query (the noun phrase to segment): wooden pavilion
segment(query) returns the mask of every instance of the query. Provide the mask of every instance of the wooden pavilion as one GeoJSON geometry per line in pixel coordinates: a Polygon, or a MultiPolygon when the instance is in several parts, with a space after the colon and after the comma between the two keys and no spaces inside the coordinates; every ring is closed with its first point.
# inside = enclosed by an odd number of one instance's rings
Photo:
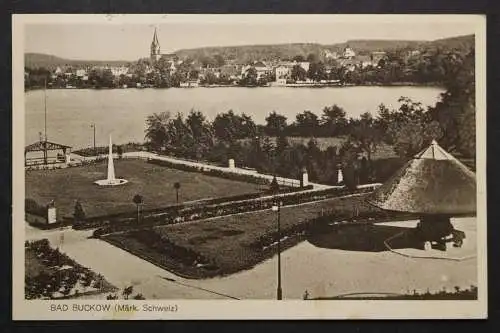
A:
{"type": "Polygon", "coordinates": [[[44,164],[43,165],[63,163],[69,163],[69,155],[71,151],[71,147],[69,146],[43,140],[39,141],[25,147],[25,166],[38,165],[44,164]]]}

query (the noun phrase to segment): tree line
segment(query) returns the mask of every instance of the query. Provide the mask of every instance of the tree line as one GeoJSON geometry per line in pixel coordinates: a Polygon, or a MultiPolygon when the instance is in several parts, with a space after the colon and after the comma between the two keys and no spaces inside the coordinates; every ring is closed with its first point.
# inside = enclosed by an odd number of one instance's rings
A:
{"type": "MultiPolygon", "coordinates": [[[[356,118],[347,118],[346,111],[336,104],[323,108],[321,116],[307,110],[296,115],[294,122],[288,122],[287,117],[273,111],[267,116],[265,125],[258,125],[245,113],[238,114],[231,110],[218,114],[211,122],[199,111],[193,110],[185,117],[179,113],[175,115],[165,112],[147,117],[146,142],[152,150],[181,157],[227,164],[228,158],[233,158],[239,165],[257,169],[262,172],[296,178],[306,167],[313,182],[337,183],[337,169],[342,169],[346,177],[357,182],[365,182],[377,179],[382,164],[373,160],[373,156],[383,144],[391,146],[402,164],[435,139],[446,149],[456,155],[466,158],[475,158],[475,102],[474,57],[469,56],[456,71],[455,79],[447,81],[447,89],[435,106],[426,108],[420,103],[404,97],[399,100],[399,109],[390,109],[381,104],[375,114],[365,113],[356,118]],[[321,136],[341,138],[339,145],[320,150],[316,138],[321,136]],[[288,138],[297,136],[311,138],[307,144],[292,143],[288,138]]],[[[390,171],[382,171],[385,175],[390,171]]]]}

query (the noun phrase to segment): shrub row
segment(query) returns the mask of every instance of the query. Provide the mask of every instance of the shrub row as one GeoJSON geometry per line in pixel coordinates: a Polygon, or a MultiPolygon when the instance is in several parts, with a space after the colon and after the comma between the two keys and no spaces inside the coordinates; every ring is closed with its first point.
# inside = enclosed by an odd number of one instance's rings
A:
{"type": "Polygon", "coordinates": [[[216,270],[217,266],[206,257],[191,249],[180,246],[176,244],[169,239],[161,236],[150,229],[145,229],[141,230],[135,231],[129,233],[128,236],[144,244],[146,244],[152,249],[164,254],[168,254],[169,257],[184,265],[188,266],[195,267],[199,264],[208,270],[216,270]]]}
{"type": "MultiPolygon", "coordinates": [[[[313,192],[303,192],[288,194],[282,194],[273,197],[257,198],[246,200],[204,205],[200,206],[175,206],[171,209],[164,209],[163,211],[144,216],[139,226],[135,217],[131,217],[119,219],[118,218],[98,221],[87,221],[74,228],[86,228],[102,226],[103,228],[95,232],[94,236],[99,237],[100,235],[128,229],[135,226],[140,227],[165,224],[173,224],[228,215],[239,213],[269,209],[275,204],[278,199],[285,206],[326,199],[351,194],[354,192],[344,188],[330,188],[324,190],[313,192]]],[[[358,189],[354,193],[367,193],[372,191],[375,187],[366,187],[358,189]]]]}

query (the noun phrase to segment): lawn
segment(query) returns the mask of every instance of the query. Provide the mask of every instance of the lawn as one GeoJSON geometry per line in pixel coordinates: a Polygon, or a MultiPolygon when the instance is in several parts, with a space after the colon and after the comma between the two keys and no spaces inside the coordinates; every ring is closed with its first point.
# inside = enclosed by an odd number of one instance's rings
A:
{"type": "Polygon", "coordinates": [[[137,193],[144,197],[144,209],[158,208],[167,206],[176,203],[176,194],[172,184],[178,181],[181,185],[179,196],[180,202],[257,192],[261,190],[259,185],[204,175],[199,173],[182,171],[146,163],[140,160],[115,160],[115,172],[117,178],[126,178],[130,183],[117,187],[100,187],[94,184],[94,180],[105,179],[107,172],[107,163],[54,170],[35,170],[26,172],[26,198],[34,199],[41,205],[45,205],[53,199],[58,210],[58,216],[72,216],[74,209],[74,204],[76,199],[80,200],[87,217],[130,211],[134,211],[136,206],[131,200],[137,193]]]}
{"type": "MultiPolygon", "coordinates": [[[[160,226],[138,232],[132,231],[127,234],[113,234],[103,237],[108,241],[165,268],[185,277],[197,278],[234,273],[243,270],[248,269],[261,262],[275,253],[275,248],[264,248],[267,238],[275,233],[277,229],[277,213],[270,210],[264,210],[198,221],[194,223],[160,226]],[[197,254],[217,267],[208,271],[196,270],[187,262],[180,263],[176,261],[185,259],[185,255],[176,250],[179,258],[172,258],[173,254],[164,250],[168,243],[197,254]]],[[[360,215],[370,212],[381,212],[364,203],[364,195],[335,198],[322,201],[281,208],[281,225],[284,235],[291,235],[290,230],[300,231],[300,226],[323,214],[334,215],[340,220],[350,217],[356,206],[360,215]]],[[[284,247],[294,246],[300,239],[293,236],[285,240],[284,247]]]]}

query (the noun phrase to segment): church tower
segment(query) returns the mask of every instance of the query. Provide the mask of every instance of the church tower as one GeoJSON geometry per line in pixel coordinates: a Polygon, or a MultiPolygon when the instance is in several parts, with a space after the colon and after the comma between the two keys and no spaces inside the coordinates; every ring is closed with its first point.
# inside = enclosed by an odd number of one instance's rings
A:
{"type": "Polygon", "coordinates": [[[160,45],[158,40],[156,28],[155,29],[153,39],[151,44],[150,55],[151,62],[153,63],[157,62],[160,58],[161,56],[160,49],[160,45]]]}

